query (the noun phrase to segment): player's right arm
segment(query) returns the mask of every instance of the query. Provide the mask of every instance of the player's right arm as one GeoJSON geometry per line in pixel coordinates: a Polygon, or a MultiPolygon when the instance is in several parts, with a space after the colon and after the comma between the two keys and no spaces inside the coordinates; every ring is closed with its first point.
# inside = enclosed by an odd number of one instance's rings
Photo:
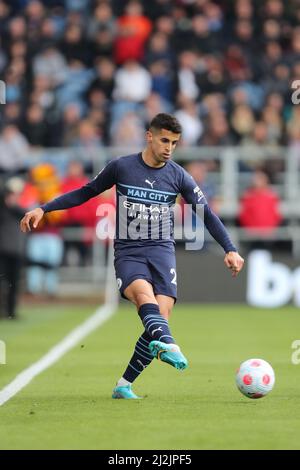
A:
{"type": "Polygon", "coordinates": [[[44,212],[42,208],[35,208],[35,209],[28,212],[25,215],[22,219],[20,223],[20,227],[22,232],[27,233],[25,232],[29,232],[33,229],[37,228],[37,227],[39,223],[42,219],[44,214],[44,212]]]}
{"type": "Polygon", "coordinates": [[[82,204],[110,188],[117,182],[117,160],[114,160],[104,167],[98,175],[90,182],[78,189],[64,194],[40,207],[26,213],[20,223],[21,230],[24,232],[28,232],[36,228],[46,212],[49,212],[71,208],[82,204]]]}

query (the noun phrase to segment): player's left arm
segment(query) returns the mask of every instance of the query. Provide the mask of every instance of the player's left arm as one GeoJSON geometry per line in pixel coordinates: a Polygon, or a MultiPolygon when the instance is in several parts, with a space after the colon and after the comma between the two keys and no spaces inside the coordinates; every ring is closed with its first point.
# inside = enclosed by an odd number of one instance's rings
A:
{"type": "Polygon", "coordinates": [[[204,206],[204,221],[205,225],[209,232],[212,236],[223,248],[226,254],[224,260],[225,265],[231,270],[233,277],[236,277],[243,267],[244,263],[244,259],[238,253],[236,248],[231,240],[230,236],[227,230],[222,222],[219,218],[212,210],[207,203],[204,206]]]}
{"type": "Polygon", "coordinates": [[[233,278],[234,277],[236,277],[242,269],[244,264],[244,259],[240,256],[238,252],[227,252],[224,261],[226,266],[231,270],[233,278]]]}
{"type": "Polygon", "coordinates": [[[222,247],[226,254],[224,260],[225,265],[231,270],[233,277],[236,277],[243,267],[244,263],[244,259],[239,254],[231,239],[227,230],[219,218],[212,210],[209,206],[203,193],[194,180],[185,170],[183,176],[181,193],[187,203],[191,205],[193,211],[198,215],[197,206],[199,205],[203,206],[204,216],[204,224],[211,235],[222,247]]]}

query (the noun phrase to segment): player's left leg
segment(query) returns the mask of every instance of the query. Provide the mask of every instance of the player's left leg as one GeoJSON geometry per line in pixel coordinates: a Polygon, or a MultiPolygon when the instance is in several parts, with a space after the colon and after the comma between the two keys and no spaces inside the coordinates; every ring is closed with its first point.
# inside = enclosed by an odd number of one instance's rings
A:
{"type": "Polygon", "coordinates": [[[172,297],[165,295],[164,295],[159,294],[155,296],[157,302],[159,306],[160,314],[168,321],[172,312],[175,303],[175,299],[172,297]]]}
{"type": "MultiPolygon", "coordinates": [[[[153,356],[160,360],[168,363],[178,369],[182,370],[186,368],[188,364],[186,359],[181,352],[178,345],[171,344],[167,344],[162,341],[154,341],[150,341],[149,348],[153,356]]],[[[158,303],[160,312],[163,317],[168,321],[170,317],[175,301],[175,298],[160,294],[155,296],[158,303]]]]}
{"type": "MultiPolygon", "coordinates": [[[[148,262],[152,276],[153,282],[153,288],[156,300],[159,304],[160,313],[167,323],[177,297],[177,278],[175,253],[174,249],[162,245],[159,249],[149,251],[148,256],[148,262]]],[[[161,338],[154,338],[149,345],[150,350],[152,355],[158,359],[168,363],[177,369],[182,370],[188,366],[188,362],[182,353],[178,345],[162,333],[161,338]]]]}

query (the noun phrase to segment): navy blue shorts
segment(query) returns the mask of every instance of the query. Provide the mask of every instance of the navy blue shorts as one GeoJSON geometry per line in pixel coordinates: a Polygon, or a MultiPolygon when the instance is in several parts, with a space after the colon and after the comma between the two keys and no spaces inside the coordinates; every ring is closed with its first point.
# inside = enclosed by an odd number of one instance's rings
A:
{"type": "Polygon", "coordinates": [[[128,300],[124,294],[124,290],[135,280],[140,279],[144,279],[153,285],[153,290],[155,295],[159,294],[173,297],[176,302],[177,296],[177,278],[176,267],[175,250],[170,247],[154,246],[149,247],[137,248],[130,248],[123,253],[117,252],[114,263],[118,287],[122,297],[128,300]]]}

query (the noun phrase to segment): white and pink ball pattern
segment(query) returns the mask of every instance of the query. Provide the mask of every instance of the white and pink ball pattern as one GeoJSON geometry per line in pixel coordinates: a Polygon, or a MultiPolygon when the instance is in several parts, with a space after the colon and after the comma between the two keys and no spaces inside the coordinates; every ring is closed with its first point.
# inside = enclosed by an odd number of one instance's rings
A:
{"type": "Polygon", "coordinates": [[[275,374],[273,369],[269,363],[261,359],[249,359],[241,364],[236,374],[236,384],[239,390],[246,396],[253,399],[257,399],[263,397],[269,393],[273,389],[275,382],[275,374]]]}

